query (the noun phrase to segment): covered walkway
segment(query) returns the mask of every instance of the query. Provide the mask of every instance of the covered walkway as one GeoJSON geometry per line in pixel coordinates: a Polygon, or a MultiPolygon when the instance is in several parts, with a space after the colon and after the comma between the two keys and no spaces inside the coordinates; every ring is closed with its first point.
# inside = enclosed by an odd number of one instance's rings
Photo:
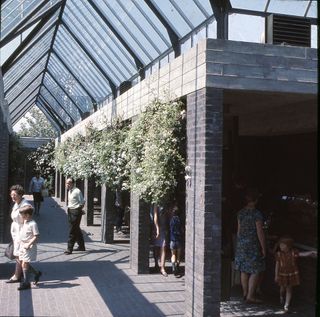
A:
{"type": "MultiPolygon", "coordinates": [[[[5,281],[13,271],[13,264],[4,257],[0,257],[0,292],[1,316],[107,316],[132,317],[183,316],[185,308],[185,282],[184,277],[178,279],[170,275],[167,279],[157,274],[136,274],[130,269],[129,258],[129,244],[118,242],[112,245],[100,242],[100,226],[81,226],[85,233],[86,246],[87,250],[83,252],[75,252],[71,255],[64,255],[68,230],[65,208],[52,198],[46,198],[40,216],[36,220],[40,228],[41,236],[38,251],[38,261],[36,265],[43,273],[38,286],[32,286],[31,290],[21,292],[17,291],[17,284],[6,284],[5,281]]],[[[274,299],[267,299],[264,305],[249,306],[242,304],[238,290],[234,290],[231,301],[221,303],[221,317],[236,316],[277,316],[282,313],[280,307],[276,304],[274,299]]],[[[309,317],[314,316],[313,307],[300,303],[298,299],[294,299],[293,310],[293,316],[309,317]]],[[[1,256],[6,244],[0,244],[1,256]]]]}

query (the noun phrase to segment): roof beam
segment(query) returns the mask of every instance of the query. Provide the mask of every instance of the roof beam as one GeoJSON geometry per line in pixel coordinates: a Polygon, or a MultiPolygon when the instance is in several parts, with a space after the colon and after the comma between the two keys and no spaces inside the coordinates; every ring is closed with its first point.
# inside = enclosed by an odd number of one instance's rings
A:
{"type": "Polygon", "coordinates": [[[172,46],[175,56],[176,57],[180,56],[181,54],[181,49],[179,41],[179,37],[167,21],[159,11],[154,5],[151,0],[144,0],[145,2],[151,10],[156,16],[166,29],[168,33],[172,46]]]}
{"type": "Polygon", "coordinates": [[[54,81],[65,94],[71,101],[78,110],[82,119],[84,119],[85,115],[84,117],[84,112],[82,110],[74,101],[65,90],[62,86],[55,78],[51,72],[47,69],[47,72],[54,81]]]}
{"type": "Polygon", "coordinates": [[[5,96],[7,96],[7,95],[14,86],[31,70],[34,66],[38,64],[41,59],[49,52],[47,51],[46,51],[33,63],[27,68],[26,69],[20,76],[19,74],[19,78],[15,81],[12,84],[5,92],[5,96]]]}
{"type": "Polygon", "coordinates": [[[71,120],[73,126],[74,124],[74,120],[72,116],[68,110],[64,107],[61,104],[51,92],[48,88],[43,82],[42,85],[47,91],[48,91],[51,96],[58,104],[67,114],[70,118],[71,120]]]}
{"type": "Polygon", "coordinates": [[[34,41],[31,46],[21,54],[20,54],[30,43],[33,39],[33,38],[41,29],[46,23],[47,21],[42,20],[25,39],[26,40],[23,40],[19,46],[5,62],[2,67],[2,71],[3,75],[15,64],[36,44],[48,33],[55,24],[55,23],[44,32],[34,41]]]}
{"type": "Polygon", "coordinates": [[[38,97],[39,101],[37,101],[41,104],[42,103],[47,107],[48,111],[49,111],[62,122],[64,127],[67,129],[68,125],[63,119],[57,111],[49,104],[41,94],[39,94],[38,97]]]}
{"type": "Polygon", "coordinates": [[[105,71],[103,69],[97,62],[93,56],[91,54],[85,47],[81,42],[73,33],[67,24],[63,21],[62,20],[62,24],[66,29],[71,36],[89,58],[92,62],[98,69],[107,80],[108,81],[114,98],[116,98],[116,86],[105,71]]]}
{"type": "Polygon", "coordinates": [[[78,78],[72,71],[69,67],[63,60],[58,53],[54,50],[52,50],[52,52],[59,60],[62,64],[73,77],[81,87],[87,94],[90,98],[92,102],[95,106],[96,103],[96,101],[95,99],[81,82],[78,78]]]}
{"type": "Polygon", "coordinates": [[[47,3],[48,2],[44,1],[34,10],[33,10],[31,14],[26,17],[22,20],[18,24],[15,28],[0,41],[0,47],[2,47],[7,44],[16,37],[22,33],[40,20],[48,16],[51,17],[55,12],[61,5],[61,2],[56,3],[56,4],[33,20],[29,23],[27,23],[32,17],[44,7],[47,3]]]}
{"type": "Polygon", "coordinates": [[[217,38],[220,39],[228,39],[228,12],[232,7],[230,3],[230,0],[209,0],[217,22],[217,38]]]}
{"type": "Polygon", "coordinates": [[[132,57],[133,58],[139,74],[141,79],[145,79],[145,74],[144,65],[142,61],[135,53],[128,44],[112,25],[107,18],[92,0],[87,0],[87,1],[100,17],[103,21],[108,27],[119,41],[125,48],[132,57]]]}

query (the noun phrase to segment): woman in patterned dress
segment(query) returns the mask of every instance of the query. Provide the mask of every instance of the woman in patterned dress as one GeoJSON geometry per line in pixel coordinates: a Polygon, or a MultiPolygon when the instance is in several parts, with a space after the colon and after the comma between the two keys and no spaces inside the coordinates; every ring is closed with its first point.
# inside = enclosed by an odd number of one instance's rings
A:
{"type": "Polygon", "coordinates": [[[265,270],[265,264],[266,248],[265,237],[263,229],[263,216],[261,212],[255,208],[258,201],[259,193],[256,189],[248,189],[245,194],[246,206],[238,212],[237,217],[238,221],[237,244],[235,258],[235,268],[241,272],[241,283],[243,291],[243,298],[248,303],[258,303],[262,301],[255,298],[255,294],[259,273],[265,270]]]}
{"type": "Polygon", "coordinates": [[[280,304],[283,305],[284,303],[284,311],[287,312],[289,311],[289,307],[292,296],[292,287],[300,284],[300,279],[299,272],[297,264],[297,257],[317,256],[317,253],[314,251],[300,252],[293,248],[293,240],[288,237],[281,237],[277,244],[278,250],[275,255],[276,256],[275,275],[275,281],[280,287],[280,304]]]}

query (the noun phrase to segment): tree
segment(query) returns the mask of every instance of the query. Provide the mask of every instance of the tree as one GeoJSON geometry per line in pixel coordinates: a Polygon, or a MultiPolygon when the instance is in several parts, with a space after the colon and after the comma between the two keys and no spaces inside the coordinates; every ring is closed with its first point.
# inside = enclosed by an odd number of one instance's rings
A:
{"type": "Polygon", "coordinates": [[[34,106],[30,110],[25,117],[24,115],[25,122],[21,123],[21,125],[20,130],[16,133],[20,136],[29,137],[43,137],[54,138],[57,136],[57,132],[38,107],[34,106]]]}

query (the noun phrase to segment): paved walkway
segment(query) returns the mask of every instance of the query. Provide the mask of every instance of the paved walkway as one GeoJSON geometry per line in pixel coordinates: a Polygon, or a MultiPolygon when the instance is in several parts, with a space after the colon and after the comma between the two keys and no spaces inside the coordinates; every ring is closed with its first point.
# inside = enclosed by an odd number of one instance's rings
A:
{"type": "MultiPolygon", "coordinates": [[[[34,265],[44,273],[37,287],[33,285],[31,290],[17,291],[17,284],[6,284],[5,280],[11,275],[14,269],[14,264],[4,257],[0,256],[0,316],[58,316],[97,317],[101,316],[134,317],[183,316],[185,308],[184,295],[184,277],[178,279],[171,275],[167,279],[159,274],[135,275],[129,267],[129,244],[120,242],[112,245],[100,243],[100,226],[81,227],[85,233],[86,252],[75,252],[71,255],[64,255],[68,233],[65,209],[52,198],[46,198],[39,217],[35,218],[40,228],[41,237],[38,247],[38,260],[34,265]]],[[[221,303],[221,317],[238,316],[276,316],[282,312],[277,305],[245,306],[239,300],[239,296],[235,296],[230,302],[221,303]]],[[[295,316],[314,317],[313,309],[304,307],[296,307],[295,316]]],[[[4,243],[0,245],[0,254],[2,255],[5,247],[4,243]]]]}

